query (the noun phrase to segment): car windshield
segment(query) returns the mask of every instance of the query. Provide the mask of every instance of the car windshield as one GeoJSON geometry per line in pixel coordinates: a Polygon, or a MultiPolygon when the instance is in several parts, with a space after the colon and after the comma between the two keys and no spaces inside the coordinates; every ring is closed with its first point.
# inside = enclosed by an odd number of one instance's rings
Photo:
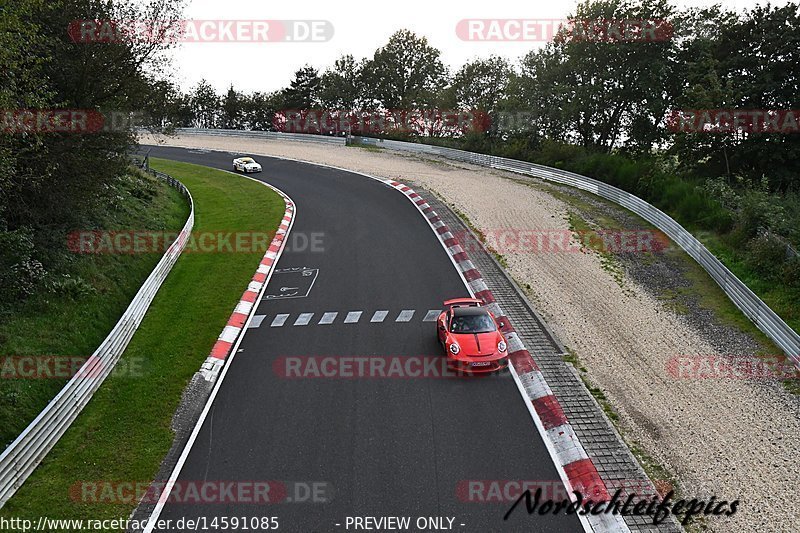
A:
{"type": "Polygon", "coordinates": [[[247,163],[254,163],[254,160],[250,158],[244,158],[243,157],[242,162],[247,163]]]}
{"type": "Polygon", "coordinates": [[[451,323],[451,332],[456,333],[485,333],[492,332],[496,330],[495,324],[488,314],[476,314],[474,315],[467,315],[455,316],[451,323]]]}

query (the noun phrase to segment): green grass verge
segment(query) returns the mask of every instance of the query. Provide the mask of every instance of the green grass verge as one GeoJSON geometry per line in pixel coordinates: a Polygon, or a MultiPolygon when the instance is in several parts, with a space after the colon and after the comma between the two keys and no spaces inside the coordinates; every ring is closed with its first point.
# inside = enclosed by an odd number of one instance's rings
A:
{"type": "Polygon", "coordinates": [[[347,144],[348,147],[359,148],[369,152],[382,152],[384,148],[371,144],[357,143],[353,143],[347,144]]]}
{"type": "Polygon", "coordinates": [[[751,268],[743,261],[741,252],[734,249],[720,237],[710,232],[695,232],[695,236],[743,282],[793,329],[800,332],[800,287],[790,287],[767,280],[751,268]]]}
{"type": "MultiPolygon", "coordinates": [[[[130,255],[118,254],[70,255],[62,273],[56,279],[65,280],[63,273],[80,282],[79,291],[62,290],[50,291],[43,289],[29,300],[9,310],[0,322],[0,356],[64,356],[89,357],[113,327],[160,258],[160,253],[130,255]]],[[[104,213],[101,223],[105,229],[163,230],[177,231],[182,228],[189,213],[188,203],[176,190],[149,176],[134,170],[115,184],[118,196],[125,199],[104,213]]],[[[65,384],[66,379],[0,379],[0,445],[4,449],[26,427],[65,384]]],[[[62,240],[66,253],[67,235],[62,240]]],[[[5,378],[13,374],[8,368],[5,378]]]]}
{"type": "MultiPolygon", "coordinates": [[[[40,517],[110,519],[127,517],[136,504],[103,504],[74,501],[69,489],[79,481],[147,481],[153,478],[173,439],[170,423],[184,389],[207,355],[263,256],[262,250],[248,253],[194,253],[181,256],[159,292],[124,355],[122,360],[145,360],[146,374],[140,377],[112,376],[103,385],[73,425],[19,491],[0,512],[0,516],[36,519],[40,517]]],[[[284,213],[283,199],[267,187],[231,174],[195,165],[152,159],[152,166],[181,180],[193,194],[196,212],[195,231],[245,231],[274,232],[284,213]]]]}

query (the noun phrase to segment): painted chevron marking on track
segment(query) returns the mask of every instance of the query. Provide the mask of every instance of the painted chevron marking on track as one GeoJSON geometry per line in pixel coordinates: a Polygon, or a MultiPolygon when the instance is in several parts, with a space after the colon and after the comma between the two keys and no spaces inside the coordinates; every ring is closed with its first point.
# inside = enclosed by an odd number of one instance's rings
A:
{"type": "Polygon", "coordinates": [[[423,320],[423,322],[431,322],[436,320],[441,312],[442,311],[438,309],[428,310],[423,320]]]}
{"type": "Polygon", "coordinates": [[[308,324],[311,320],[312,316],[313,318],[314,313],[301,313],[297,318],[294,323],[293,325],[298,326],[303,326],[308,325],[308,324]]]}
{"type": "Polygon", "coordinates": [[[319,324],[325,325],[330,324],[332,324],[336,318],[338,314],[338,312],[325,312],[319,322],[319,324]]]}
{"type": "Polygon", "coordinates": [[[398,322],[409,322],[412,318],[415,312],[414,310],[402,310],[398,316],[395,321],[398,322]]]}
{"type": "Polygon", "coordinates": [[[359,321],[362,314],[362,311],[352,311],[347,313],[347,315],[344,321],[347,324],[360,322],[359,321]]]}
{"type": "Polygon", "coordinates": [[[266,315],[254,315],[248,327],[249,328],[256,328],[260,327],[263,321],[266,317],[266,315]]]}
{"type": "MultiPolygon", "coordinates": [[[[396,323],[410,323],[415,321],[413,317],[418,316],[417,321],[426,322],[434,322],[441,313],[441,309],[431,309],[417,314],[417,310],[411,309],[404,309],[399,312],[394,321],[396,323]]],[[[314,312],[304,312],[298,314],[292,325],[299,326],[311,325],[314,312]]],[[[317,324],[322,325],[334,324],[340,312],[336,311],[329,311],[322,314],[317,324]]],[[[371,316],[369,323],[375,324],[384,323],[389,315],[390,310],[377,310],[371,316]]],[[[281,327],[288,323],[292,313],[282,313],[276,315],[270,325],[272,327],[281,327]]],[[[345,314],[344,324],[358,323],[365,311],[350,311],[345,314]]],[[[255,315],[249,327],[254,328],[261,327],[267,315],[255,315]]]]}
{"type": "Polygon", "coordinates": [[[370,321],[372,323],[379,323],[383,322],[388,314],[388,310],[379,310],[374,313],[370,321]]]}
{"type": "Polygon", "coordinates": [[[278,314],[274,319],[271,324],[271,327],[279,327],[284,325],[289,316],[289,314],[278,314]]]}

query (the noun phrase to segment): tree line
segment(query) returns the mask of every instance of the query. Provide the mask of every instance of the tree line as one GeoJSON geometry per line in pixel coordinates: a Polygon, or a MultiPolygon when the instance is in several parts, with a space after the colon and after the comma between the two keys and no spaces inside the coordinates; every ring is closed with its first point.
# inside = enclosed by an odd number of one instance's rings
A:
{"type": "Polygon", "coordinates": [[[369,57],[343,56],[322,71],[308,65],[298,68],[288,85],[279,91],[243,93],[232,87],[218,95],[206,80],[184,93],[171,85],[155,121],[161,127],[192,127],[275,130],[285,110],[299,110],[319,120],[322,110],[341,110],[357,114],[459,110],[490,117],[488,127],[471,129],[424,127],[364,131],[368,135],[437,144],[560,167],[594,177],[633,193],[671,214],[689,229],[715,232],[732,259],[743,266],[742,274],[787,287],[800,297],[800,261],[792,251],[800,246],[800,132],[793,130],[758,132],[740,128],[712,132],[676,128],[676,111],[776,110],[782,112],[800,110],[800,8],[796,3],[778,7],[767,5],[736,12],[721,6],[680,9],[663,0],[586,0],[568,17],[572,22],[619,20],[670,21],[670,38],[625,42],[585,39],[566,32],[514,61],[500,56],[478,57],[453,70],[445,67],[441,53],[425,37],[401,29],[369,57]]]}
{"type": "Polygon", "coordinates": [[[437,128],[385,130],[377,134],[529,160],[578,171],[632,191],[668,211],[688,226],[734,234],[733,247],[753,254],[754,268],[782,279],[800,280],[798,262],[786,263],[779,243],[787,239],[800,244],[800,203],[797,194],[800,135],[772,133],[676,133],[669,128],[670,113],[676,109],[799,109],[797,83],[800,78],[800,38],[798,5],[760,6],[737,13],[719,6],[679,10],[664,0],[586,0],[570,16],[576,20],[669,20],[674,28],[671,38],[644,42],[596,42],[565,34],[513,61],[496,55],[474,59],[452,70],[444,64],[441,53],[423,36],[400,29],[369,57],[342,56],[324,70],[301,65],[282,90],[243,93],[232,86],[221,95],[205,80],[185,92],[172,82],[167,73],[169,41],[119,40],[101,44],[74,43],[66,29],[79,20],[150,20],[179,21],[183,13],[181,0],[18,0],[0,5],[0,179],[0,304],[26,298],[53,272],[68,268],[70,257],[64,253],[63,235],[73,229],[95,227],[113,206],[125,201],[118,186],[128,172],[128,154],[136,142],[135,125],[102,129],[92,134],[15,129],[13,110],[71,109],[122,113],[145,113],[145,126],[165,132],[177,127],[197,127],[272,130],[282,111],[335,109],[350,112],[396,113],[445,110],[467,111],[492,118],[480,129],[437,128]],[[778,236],[764,248],[764,235],[778,236]]]}
{"type": "Polygon", "coordinates": [[[165,79],[166,53],[171,44],[158,40],[105,43],[101,45],[77,43],[70,39],[67,29],[75,20],[179,20],[182,8],[179,0],[150,0],[134,3],[112,0],[13,0],[0,6],[0,153],[0,313],[6,312],[14,302],[23,300],[55,277],[51,274],[69,269],[70,257],[65,248],[65,233],[78,228],[94,228],[103,216],[127,199],[120,196],[121,181],[127,177],[130,150],[136,143],[135,131],[129,126],[110,127],[97,124],[82,128],[80,134],[50,126],[48,110],[74,110],[84,118],[123,115],[144,109],[160,91],[158,80],[165,79]],[[35,118],[22,121],[26,113],[35,118]]]}
{"type": "Polygon", "coordinates": [[[675,110],[798,109],[797,81],[800,75],[800,11],[793,3],[782,7],[758,6],[738,14],[719,6],[679,10],[664,0],[591,0],[580,4],[570,18],[574,20],[668,20],[674,29],[671,38],[646,42],[599,42],[563,35],[514,61],[496,56],[477,58],[452,71],[443,64],[440,52],[424,37],[407,30],[398,31],[370,57],[358,59],[346,54],[322,71],[308,65],[299,68],[285,89],[245,94],[232,87],[218,95],[205,79],[185,94],[173,86],[165,86],[162,109],[156,122],[164,126],[275,130],[275,114],[285,110],[339,110],[361,112],[387,111],[468,110],[493,116],[490,126],[476,131],[431,130],[383,132],[395,137],[456,137],[479,150],[502,143],[516,156],[547,143],[579,147],[593,152],[622,154],[636,158],[657,154],[681,171],[708,176],[743,177],[754,184],[766,177],[771,190],[785,191],[794,186],[799,167],[800,135],[735,131],[711,134],[700,132],[677,133],[670,128],[670,114],[675,110]]]}

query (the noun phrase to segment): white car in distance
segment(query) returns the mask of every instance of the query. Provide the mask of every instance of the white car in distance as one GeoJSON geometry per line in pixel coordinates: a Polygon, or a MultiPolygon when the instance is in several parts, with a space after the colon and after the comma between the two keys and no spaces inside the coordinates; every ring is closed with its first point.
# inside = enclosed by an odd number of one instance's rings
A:
{"type": "Polygon", "coordinates": [[[249,157],[242,157],[233,159],[233,166],[234,170],[239,171],[246,173],[253,172],[261,172],[262,168],[260,164],[256,162],[253,158],[249,157]]]}

